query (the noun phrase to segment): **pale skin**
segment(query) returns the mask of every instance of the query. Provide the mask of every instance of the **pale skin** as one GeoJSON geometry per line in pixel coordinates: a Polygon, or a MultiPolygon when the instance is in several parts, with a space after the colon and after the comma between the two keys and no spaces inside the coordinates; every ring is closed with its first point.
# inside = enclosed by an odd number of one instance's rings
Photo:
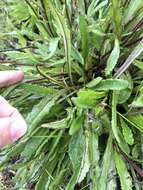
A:
{"type": "MultiPolygon", "coordinates": [[[[4,147],[4,146],[14,142],[24,135],[26,133],[27,129],[27,125],[24,119],[17,109],[12,106],[1,96],[0,97],[0,148],[4,147]]],[[[23,80],[24,76],[23,72],[21,71],[0,71],[0,88],[14,84],[23,80]]]]}

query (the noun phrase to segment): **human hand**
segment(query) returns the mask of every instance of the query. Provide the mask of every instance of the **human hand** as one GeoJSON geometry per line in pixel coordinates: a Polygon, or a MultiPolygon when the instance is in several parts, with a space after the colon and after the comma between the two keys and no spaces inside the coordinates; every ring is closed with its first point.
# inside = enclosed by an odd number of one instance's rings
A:
{"type": "MultiPolygon", "coordinates": [[[[17,140],[24,135],[27,129],[27,125],[24,119],[17,109],[13,107],[1,96],[0,97],[0,147],[2,147],[17,140]]],[[[8,86],[12,84],[22,81],[24,76],[22,71],[0,71],[0,87],[8,86]]]]}

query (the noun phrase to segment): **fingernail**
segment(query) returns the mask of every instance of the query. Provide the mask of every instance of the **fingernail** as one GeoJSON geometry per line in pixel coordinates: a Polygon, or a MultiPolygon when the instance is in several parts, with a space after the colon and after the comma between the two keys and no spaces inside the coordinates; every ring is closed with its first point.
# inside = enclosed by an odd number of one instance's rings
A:
{"type": "Polygon", "coordinates": [[[11,138],[13,142],[17,140],[25,134],[27,130],[27,126],[25,122],[24,121],[21,125],[21,121],[16,120],[12,123],[11,128],[11,138]]]}

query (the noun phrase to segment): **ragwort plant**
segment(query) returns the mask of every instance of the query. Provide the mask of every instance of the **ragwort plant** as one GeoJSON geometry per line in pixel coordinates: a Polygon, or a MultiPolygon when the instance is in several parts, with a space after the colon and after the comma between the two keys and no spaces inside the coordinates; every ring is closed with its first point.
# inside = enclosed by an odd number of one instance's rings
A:
{"type": "Polygon", "coordinates": [[[6,88],[0,90],[2,96],[9,100],[10,103],[19,109],[26,119],[28,126],[28,132],[23,138],[14,144],[3,149],[0,153],[0,167],[2,172],[12,173],[12,181],[13,187],[7,187],[11,189],[25,190],[29,189],[42,190],[72,190],[76,189],[95,190],[141,190],[142,189],[143,168],[142,170],[143,156],[143,82],[143,5],[143,0],[78,0],[3,0],[1,4],[1,14],[5,20],[0,33],[1,43],[0,70],[21,69],[25,72],[25,79],[22,83],[6,88]]]}

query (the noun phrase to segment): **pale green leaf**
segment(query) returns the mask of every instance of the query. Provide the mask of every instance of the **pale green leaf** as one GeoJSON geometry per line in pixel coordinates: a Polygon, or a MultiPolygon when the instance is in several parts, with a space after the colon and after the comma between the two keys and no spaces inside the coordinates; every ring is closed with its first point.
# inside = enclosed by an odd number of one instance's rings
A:
{"type": "Polygon", "coordinates": [[[143,95],[140,95],[137,99],[132,102],[131,107],[138,107],[136,108],[140,107],[143,107],[143,95]]]}
{"type": "Polygon", "coordinates": [[[105,79],[107,80],[103,80],[94,88],[97,90],[115,90],[119,91],[117,90],[122,90],[127,88],[129,84],[128,81],[121,79],[105,79]]]}
{"type": "MultiPolygon", "coordinates": [[[[21,155],[21,156],[27,160],[29,160],[36,152],[43,140],[43,138],[31,138],[27,143],[21,155]]],[[[45,132],[46,131],[41,131],[37,134],[40,136],[42,136],[46,135],[45,132]]]]}
{"type": "Polygon", "coordinates": [[[54,121],[56,122],[45,123],[41,125],[41,127],[51,129],[63,129],[68,128],[67,119],[61,119],[63,120],[54,121]]]}
{"type": "Polygon", "coordinates": [[[125,12],[123,18],[123,23],[126,24],[128,23],[126,22],[128,22],[133,18],[135,14],[139,9],[143,8],[143,4],[142,0],[131,0],[129,3],[128,7],[127,8],[126,10],[125,8],[125,12]]]}
{"type": "Polygon", "coordinates": [[[73,174],[70,180],[65,189],[66,190],[74,190],[75,185],[76,185],[79,172],[79,168],[78,168],[76,169],[75,169],[73,174]]]}
{"type": "Polygon", "coordinates": [[[84,65],[84,60],[80,52],[73,46],[72,45],[71,54],[73,59],[78,61],[81,65],[84,65]]]}
{"type": "Polygon", "coordinates": [[[100,100],[101,99],[105,96],[105,93],[103,92],[98,92],[91,90],[80,90],[78,93],[78,97],[76,98],[72,98],[72,99],[76,106],[77,105],[78,107],[85,108],[91,108],[95,106],[100,100]]]}
{"type": "Polygon", "coordinates": [[[120,154],[115,151],[114,154],[116,167],[117,169],[117,173],[118,173],[120,178],[121,188],[123,190],[132,190],[132,184],[131,177],[123,160],[120,154]]]}
{"type": "Polygon", "coordinates": [[[143,62],[138,60],[135,60],[134,63],[134,65],[138,67],[139,69],[143,70],[143,62]]]}
{"type": "Polygon", "coordinates": [[[36,53],[40,54],[43,58],[44,61],[49,59],[53,56],[55,55],[56,51],[58,46],[59,38],[54,38],[48,41],[50,42],[47,44],[42,44],[37,42],[35,45],[37,47],[36,52],[36,53]]]}
{"type": "Polygon", "coordinates": [[[78,178],[77,182],[80,183],[83,181],[86,176],[86,175],[90,168],[89,152],[89,137],[90,136],[86,135],[85,142],[85,146],[84,150],[85,148],[83,155],[81,164],[78,178]]]}
{"type": "Polygon", "coordinates": [[[87,22],[85,18],[86,17],[81,15],[79,18],[80,30],[81,36],[82,50],[82,55],[84,59],[85,63],[86,63],[88,57],[89,51],[89,38],[88,31],[87,22]]]}
{"type": "Polygon", "coordinates": [[[88,9],[87,15],[89,16],[87,17],[95,16],[93,15],[108,4],[108,0],[103,0],[105,1],[100,2],[100,0],[93,0],[88,9]]]}
{"type": "Polygon", "coordinates": [[[111,8],[112,13],[111,18],[113,21],[113,25],[115,33],[119,39],[121,38],[122,30],[122,12],[121,1],[115,0],[111,0],[112,5],[111,8]]]}
{"type": "Polygon", "coordinates": [[[62,169],[64,170],[61,170],[59,174],[58,174],[50,185],[49,188],[49,190],[51,190],[62,189],[58,187],[60,187],[60,183],[61,185],[64,179],[65,174],[67,171],[67,169],[62,169]]]}
{"type": "Polygon", "coordinates": [[[41,95],[46,96],[46,95],[55,93],[56,91],[54,88],[50,87],[46,87],[34,84],[23,83],[19,85],[19,88],[21,88],[26,91],[33,94],[41,95]]]}
{"type": "Polygon", "coordinates": [[[79,132],[72,136],[71,141],[70,139],[69,150],[68,152],[73,166],[74,170],[75,169],[80,167],[83,155],[85,144],[85,135],[84,137],[83,133],[81,129],[79,132]]]}
{"type": "Polygon", "coordinates": [[[142,132],[143,132],[143,116],[141,115],[131,115],[127,116],[127,118],[130,119],[128,120],[132,122],[134,127],[135,127],[142,132]]]}
{"type": "Polygon", "coordinates": [[[101,77],[98,77],[94,79],[87,84],[86,83],[86,87],[90,88],[94,87],[98,84],[99,84],[102,79],[101,77]]]}
{"type": "Polygon", "coordinates": [[[116,172],[114,158],[112,154],[112,156],[109,170],[109,174],[107,186],[106,190],[111,190],[112,189],[113,190],[117,190],[117,185],[118,187],[116,180],[116,172]]]}
{"type": "Polygon", "coordinates": [[[58,11],[56,7],[54,7],[53,3],[50,1],[48,1],[44,0],[44,3],[46,8],[47,14],[49,11],[50,10],[53,15],[55,20],[56,20],[58,27],[60,31],[60,33],[63,38],[65,51],[65,55],[68,67],[69,74],[71,82],[72,82],[71,67],[71,40],[70,31],[67,24],[65,17],[58,11]]]}
{"type": "Polygon", "coordinates": [[[118,142],[119,143],[120,143],[119,132],[119,130],[117,124],[117,105],[118,97],[118,93],[114,91],[112,95],[112,119],[111,123],[112,129],[114,136],[118,142]]]}
{"type": "Polygon", "coordinates": [[[102,168],[101,175],[100,174],[98,185],[98,189],[106,190],[107,183],[108,179],[108,175],[110,167],[113,150],[112,143],[112,136],[110,135],[108,139],[108,140],[105,152],[103,158],[102,164],[102,168]]]}
{"type": "Polygon", "coordinates": [[[107,65],[105,69],[105,73],[106,75],[110,75],[115,67],[119,58],[120,51],[120,47],[118,39],[116,37],[114,47],[107,61],[107,65]]]}
{"type": "Polygon", "coordinates": [[[120,91],[119,93],[118,102],[119,104],[123,104],[125,102],[130,98],[133,88],[133,82],[131,74],[128,72],[125,73],[127,74],[122,74],[122,79],[127,80],[129,84],[128,88],[125,89],[120,91]]]}
{"type": "Polygon", "coordinates": [[[56,101],[59,97],[63,91],[61,92],[59,92],[59,94],[51,99],[51,96],[48,96],[44,98],[40,101],[40,103],[35,106],[34,107],[31,113],[28,114],[27,118],[27,122],[29,126],[29,132],[33,131],[35,128],[36,127],[38,126],[46,115],[49,114],[49,113],[51,109],[55,104],[56,101]]]}
{"type": "Polygon", "coordinates": [[[75,118],[73,120],[70,127],[69,133],[70,135],[74,135],[79,129],[80,131],[81,126],[82,127],[84,119],[84,115],[79,115],[81,116],[78,116],[75,118]]]}
{"type": "Polygon", "coordinates": [[[129,145],[133,145],[134,143],[134,139],[132,131],[125,121],[123,119],[119,120],[121,121],[122,132],[125,140],[129,145]]]}

